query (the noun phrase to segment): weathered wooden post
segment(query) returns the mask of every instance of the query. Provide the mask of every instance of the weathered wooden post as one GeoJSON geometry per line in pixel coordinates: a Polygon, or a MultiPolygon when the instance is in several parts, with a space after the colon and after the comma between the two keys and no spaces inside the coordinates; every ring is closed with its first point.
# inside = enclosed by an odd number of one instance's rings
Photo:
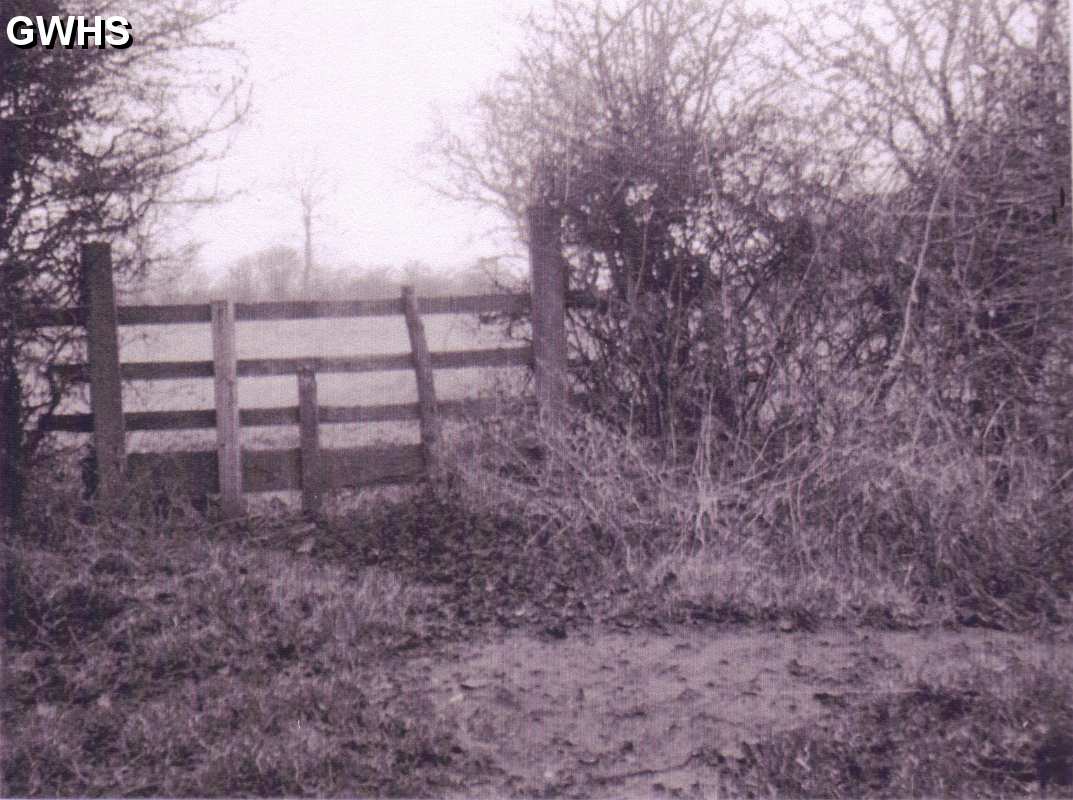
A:
{"type": "Polygon", "coordinates": [[[423,323],[418,310],[413,286],[405,286],[402,290],[402,301],[412,353],[417,386],[422,449],[426,470],[430,471],[434,468],[440,436],[440,427],[434,383],[434,375],[423,323]]]}
{"type": "Polygon", "coordinates": [[[300,435],[302,506],[304,512],[308,514],[316,514],[322,509],[323,481],[319,439],[319,414],[315,371],[311,366],[305,365],[298,369],[299,415],[300,435]]]}
{"type": "Polygon", "coordinates": [[[122,390],[117,325],[117,313],[110,245],[106,243],[87,243],[81,249],[81,261],[87,310],[86,325],[96,470],[96,494],[106,513],[114,509],[121,490],[126,469],[125,442],[125,429],[122,404],[122,390]]]}
{"type": "Polygon", "coordinates": [[[243,515],[241,452],[239,438],[239,408],[237,392],[237,365],[235,335],[234,305],[230,301],[224,300],[211,303],[212,340],[213,344],[218,475],[221,498],[221,513],[225,519],[234,519],[243,515]]]}
{"type": "Polygon", "coordinates": [[[542,418],[555,423],[562,421],[566,411],[567,369],[567,354],[565,324],[565,293],[566,281],[565,262],[561,252],[559,219],[557,214],[545,204],[529,206],[528,212],[531,271],[531,315],[537,400],[542,418]]]}

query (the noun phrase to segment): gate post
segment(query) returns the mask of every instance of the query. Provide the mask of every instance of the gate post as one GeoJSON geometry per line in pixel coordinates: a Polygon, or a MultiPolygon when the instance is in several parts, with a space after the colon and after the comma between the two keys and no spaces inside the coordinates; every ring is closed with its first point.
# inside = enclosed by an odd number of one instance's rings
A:
{"type": "Polygon", "coordinates": [[[126,469],[125,448],[125,429],[122,404],[122,390],[117,327],[118,321],[110,245],[106,243],[85,243],[81,250],[81,266],[86,306],[87,348],[96,470],[96,494],[106,513],[115,510],[126,469]]]}
{"type": "Polygon", "coordinates": [[[312,366],[304,365],[298,369],[298,383],[301,465],[300,475],[302,495],[302,508],[304,513],[314,515],[321,511],[324,482],[319,440],[319,413],[315,372],[312,366]]]}
{"type": "Polygon", "coordinates": [[[426,471],[430,473],[434,471],[440,437],[440,430],[432,364],[423,323],[418,310],[413,286],[403,286],[402,291],[402,302],[410,342],[418,395],[421,443],[426,471]]]}
{"type": "Polygon", "coordinates": [[[567,369],[567,352],[565,328],[565,294],[566,280],[565,261],[561,253],[559,217],[546,203],[528,207],[529,241],[531,269],[531,317],[537,401],[541,417],[554,423],[561,423],[566,411],[567,369]]]}
{"type": "Polygon", "coordinates": [[[237,367],[235,335],[234,305],[228,300],[211,302],[211,311],[216,425],[217,431],[217,453],[219,488],[221,496],[221,511],[224,519],[234,519],[243,516],[241,452],[239,438],[239,407],[237,393],[237,367]]]}

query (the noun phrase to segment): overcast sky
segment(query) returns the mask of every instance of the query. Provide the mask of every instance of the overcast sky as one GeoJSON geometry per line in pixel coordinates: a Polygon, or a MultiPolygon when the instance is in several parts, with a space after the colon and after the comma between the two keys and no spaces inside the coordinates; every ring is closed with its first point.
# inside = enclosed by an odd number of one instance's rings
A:
{"type": "Polygon", "coordinates": [[[200,185],[217,183],[223,191],[241,190],[243,194],[222,206],[199,212],[182,228],[189,238],[203,243],[202,264],[213,273],[237,258],[280,243],[301,249],[302,231],[295,189],[287,184],[288,164],[318,160],[327,174],[328,195],[314,233],[317,261],[324,264],[398,265],[418,259],[438,268],[463,267],[483,255],[495,255],[509,243],[483,235],[497,220],[443,199],[421,182],[430,176],[419,147],[431,135],[434,105],[448,117],[459,112],[499,71],[509,66],[521,39],[518,21],[537,0],[249,0],[218,32],[246,49],[254,95],[252,116],[239,132],[229,156],[194,175],[200,185]]]}

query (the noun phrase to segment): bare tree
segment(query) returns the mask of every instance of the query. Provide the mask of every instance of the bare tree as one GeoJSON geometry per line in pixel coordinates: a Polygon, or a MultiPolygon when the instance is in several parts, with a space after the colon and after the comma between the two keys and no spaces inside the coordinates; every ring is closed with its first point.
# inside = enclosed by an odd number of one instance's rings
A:
{"type": "MultiPolygon", "coordinates": [[[[4,426],[0,454],[0,515],[16,516],[25,467],[43,439],[36,421],[54,411],[67,390],[48,367],[78,341],[78,332],[66,328],[27,329],[22,323],[40,307],[77,305],[82,300],[78,250],[86,240],[103,239],[113,242],[119,285],[135,279],[157,255],[150,233],[165,201],[183,200],[180,178],[188,167],[220,153],[225,141],[217,137],[241,119],[245,108],[244,79],[231,46],[208,35],[214,20],[227,13],[231,4],[198,0],[151,0],[130,11],[135,45],[125,50],[0,47],[0,323],[0,420],[4,426]],[[196,106],[205,110],[199,116],[187,112],[196,106]]],[[[0,17],[21,14],[62,15],[72,11],[66,3],[47,0],[19,3],[2,0],[0,17]]],[[[77,8],[80,14],[106,13],[109,4],[77,8]]]]}
{"type": "Polygon", "coordinates": [[[286,246],[275,246],[241,258],[231,265],[219,289],[223,294],[236,300],[246,302],[266,300],[275,301],[291,300],[300,295],[301,258],[295,250],[286,246]]]}
{"type": "Polygon", "coordinates": [[[627,3],[555,3],[548,15],[529,18],[529,41],[517,65],[477,101],[476,137],[442,131],[439,152],[455,172],[449,194],[497,208],[514,220],[523,238],[526,206],[545,203],[559,215],[571,289],[592,300],[597,309],[570,315],[576,378],[610,415],[652,434],[690,437],[709,421],[734,437],[772,417],[775,404],[800,395],[804,382],[787,361],[802,343],[817,338],[823,310],[827,261],[814,258],[819,220],[837,215],[833,206],[843,171],[812,156],[808,132],[771,101],[774,73],[757,58],[757,44],[771,22],[734,2],[637,2],[627,3]]]}
{"type": "Polygon", "coordinates": [[[303,295],[307,297],[311,295],[315,265],[314,236],[314,224],[320,217],[320,213],[325,202],[335,190],[335,184],[331,172],[323,163],[318,154],[314,153],[305,159],[296,159],[289,168],[285,186],[285,190],[294,192],[299,208],[303,234],[303,265],[301,286],[303,295]]]}
{"type": "Polygon", "coordinates": [[[815,7],[786,40],[799,56],[797,80],[828,100],[838,124],[874,162],[890,166],[887,189],[873,208],[899,236],[881,271],[874,276],[872,298],[890,315],[881,374],[872,397],[884,403],[899,380],[911,382],[903,391],[930,391],[953,412],[961,411],[986,451],[995,452],[1013,435],[1046,447],[1073,418],[1069,364],[1073,361],[1073,257],[1070,246],[1070,134],[1068,18],[1053,0],[887,0],[880,4],[815,7]],[[809,19],[829,19],[834,32],[821,36],[809,19]]]}

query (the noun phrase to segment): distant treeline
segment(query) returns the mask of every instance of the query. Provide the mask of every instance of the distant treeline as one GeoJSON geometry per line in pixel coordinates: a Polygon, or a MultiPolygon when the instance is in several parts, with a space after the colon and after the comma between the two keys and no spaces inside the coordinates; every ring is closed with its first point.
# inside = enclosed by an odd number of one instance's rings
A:
{"type": "Polygon", "coordinates": [[[134,303],[198,303],[224,298],[240,302],[346,298],[374,299],[397,296],[404,285],[412,285],[419,296],[487,294],[513,287],[512,279],[496,259],[481,259],[465,269],[437,270],[422,262],[412,261],[400,266],[318,266],[312,270],[308,290],[303,285],[303,261],[298,251],[288,246],[276,246],[239,259],[222,272],[213,274],[191,259],[176,259],[158,269],[157,274],[144,277],[137,287],[125,293],[124,301],[134,303]]]}

